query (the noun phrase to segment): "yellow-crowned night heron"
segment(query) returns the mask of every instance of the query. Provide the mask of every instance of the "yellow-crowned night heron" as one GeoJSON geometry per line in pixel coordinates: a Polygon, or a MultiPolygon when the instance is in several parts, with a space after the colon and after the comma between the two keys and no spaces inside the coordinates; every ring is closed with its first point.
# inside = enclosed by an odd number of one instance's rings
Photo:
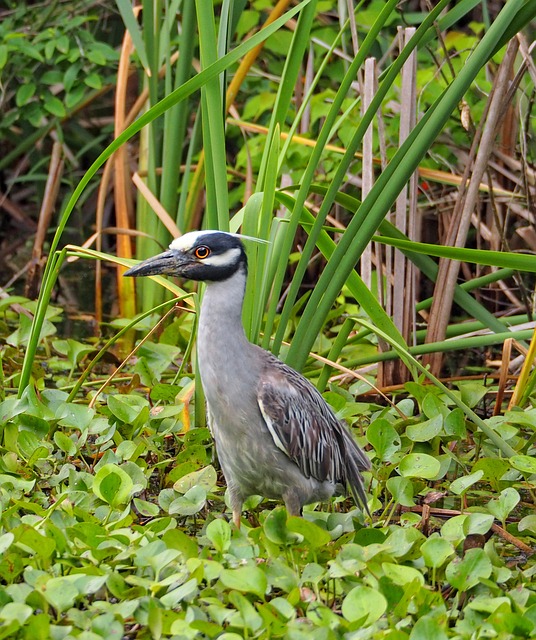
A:
{"type": "Polygon", "coordinates": [[[207,283],[201,306],[197,338],[199,370],[208,405],[209,423],[215,441],[217,454],[228,486],[234,521],[238,528],[243,500],[252,494],[283,500],[290,515],[300,515],[304,504],[325,500],[349,487],[356,501],[368,510],[361,472],[370,468],[370,461],[312,384],[301,375],[269,353],[246,340],[241,317],[247,274],[247,259],[243,244],[238,235],[216,231],[190,232],[172,242],[168,251],[142,262],[124,273],[129,276],[171,275],[207,283]]]}

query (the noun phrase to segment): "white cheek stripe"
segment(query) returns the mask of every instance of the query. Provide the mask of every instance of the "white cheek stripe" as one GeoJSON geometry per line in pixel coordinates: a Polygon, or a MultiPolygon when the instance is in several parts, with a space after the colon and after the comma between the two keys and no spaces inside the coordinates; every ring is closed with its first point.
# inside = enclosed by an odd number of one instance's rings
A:
{"type": "Polygon", "coordinates": [[[228,266],[234,264],[241,253],[241,250],[238,248],[232,248],[221,254],[211,254],[208,258],[200,260],[201,263],[211,266],[215,267],[228,266]]]}

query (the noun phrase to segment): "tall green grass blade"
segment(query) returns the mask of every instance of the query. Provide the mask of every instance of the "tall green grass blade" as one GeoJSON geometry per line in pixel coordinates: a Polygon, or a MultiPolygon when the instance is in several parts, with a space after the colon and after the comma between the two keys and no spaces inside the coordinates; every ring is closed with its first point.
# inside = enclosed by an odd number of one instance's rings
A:
{"type": "MultiPolygon", "coordinates": [[[[160,201],[165,209],[174,217],[177,211],[179,199],[178,192],[178,187],[180,179],[180,168],[184,145],[188,128],[188,121],[190,113],[190,106],[188,100],[182,100],[164,113],[164,128],[165,134],[163,142],[160,201]]],[[[173,81],[173,86],[169,88],[169,92],[180,87],[190,79],[193,70],[192,63],[194,55],[194,48],[195,40],[192,36],[196,29],[196,21],[195,6],[193,2],[182,2],[182,9],[181,32],[179,42],[179,56],[175,66],[174,79],[172,79],[173,73],[171,68],[166,71],[166,77],[170,77],[169,82],[173,81]]],[[[187,190],[187,175],[182,178],[183,189],[187,190]]]]}
{"type": "MultiPolygon", "coordinates": [[[[410,347],[406,350],[415,357],[434,352],[466,351],[472,349],[478,349],[503,344],[505,340],[510,338],[515,340],[522,341],[530,340],[535,330],[534,329],[520,329],[467,337],[461,338],[457,340],[445,340],[440,342],[420,344],[410,347]]],[[[396,351],[388,351],[367,356],[348,358],[345,362],[345,366],[353,369],[383,361],[392,360],[400,357],[396,351]]],[[[355,337],[362,339],[373,331],[367,330],[355,337]]]]}
{"type": "MultiPolygon", "coordinates": [[[[325,219],[333,205],[350,166],[354,162],[355,154],[369,126],[383,99],[394,82],[405,61],[424,36],[428,28],[446,4],[446,0],[442,0],[428,15],[391,67],[361,120],[329,186],[306,244],[304,248],[283,307],[279,326],[273,343],[276,352],[286,330],[291,310],[325,219]]],[[[368,50],[374,43],[376,31],[376,22],[362,45],[347,74],[352,79],[368,54],[368,50]],[[370,42],[369,36],[375,36],[370,42]]],[[[326,119],[323,129],[329,127],[326,133],[330,135],[336,123],[336,118],[342,103],[337,101],[338,93],[331,110],[326,119]]],[[[297,197],[297,203],[304,203],[307,189],[311,187],[312,181],[303,177],[297,197]]],[[[291,347],[288,356],[288,362],[298,367],[302,366],[306,356],[305,349],[301,354],[301,363],[294,359],[297,347],[291,347]]],[[[389,16],[388,9],[391,8],[387,4],[377,20],[378,31],[389,16]]],[[[321,142],[322,131],[311,159],[311,165],[316,152],[319,158],[315,160],[315,167],[319,160],[322,147],[327,140],[321,142]]],[[[291,212],[291,230],[294,227],[298,210],[291,212]]],[[[314,294],[321,296],[325,293],[316,287],[321,283],[316,283],[314,294]]],[[[330,309],[326,305],[323,309],[324,318],[330,309]]],[[[331,286],[327,278],[321,286],[331,286]]],[[[317,314],[317,326],[320,327],[322,321],[317,314]]],[[[338,294],[333,286],[332,298],[338,294]]],[[[401,335],[397,333],[391,334],[399,339],[401,335]]],[[[344,81],[341,90],[345,86],[344,81]]]]}
{"type": "Polygon", "coordinates": [[[501,267],[514,270],[530,272],[536,272],[536,256],[512,252],[502,252],[490,250],[484,250],[436,245],[380,236],[373,236],[374,241],[390,245],[409,252],[435,256],[460,261],[490,266],[501,267]]]}
{"type": "Polygon", "coordinates": [[[432,374],[406,350],[399,344],[392,340],[389,336],[366,321],[361,319],[356,319],[356,322],[376,333],[392,346],[410,370],[417,368],[458,407],[464,412],[467,417],[488,439],[494,443],[497,447],[507,458],[516,455],[516,451],[506,442],[488,425],[473,411],[462,401],[458,395],[453,392],[432,374]]]}
{"type": "MultiPolygon", "coordinates": [[[[254,284],[249,293],[252,298],[251,323],[249,337],[255,344],[258,340],[267,300],[271,289],[272,282],[267,276],[269,269],[267,269],[268,255],[273,256],[270,245],[258,244],[256,250],[255,277],[254,284]]],[[[262,200],[262,207],[254,229],[254,236],[268,240],[272,223],[277,181],[279,176],[278,169],[279,144],[280,140],[278,123],[275,127],[269,151],[264,180],[265,187],[262,200]]]]}
{"type": "MultiPolygon", "coordinates": [[[[203,143],[206,159],[206,209],[205,218],[209,228],[225,230],[229,228],[229,212],[224,123],[224,103],[222,81],[222,77],[216,76],[205,83],[202,89],[202,117],[203,143]]],[[[214,8],[212,0],[196,0],[197,17],[199,28],[200,53],[202,68],[208,67],[218,61],[218,54],[214,8]]],[[[222,42],[226,43],[226,35],[222,42]]]]}
{"type": "Polygon", "coordinates": [[[128,31],[133,44],[142,65],[147,72],[149,72],[150,67],[143,37],[138,21],[134,13],[132,3],[128,0],[116,0],[119,11],[123,21],[128,31]]]}
{"type": "MultiPolygon", "coordinates": [[[[349,336],[355,325],[355,320],[347,317],[342,324],[327,356],[327,359],[333,362],[337,361],[345,346],[347,345],[349,336]]],[[[324,364],[316,386],[322,392],[325,388],[328,382],[330,376],[334,368],[328,364],[324,364]]]]}
{"type": "Polygon", "coordinates": [[[497,43],[511,22],[511,13],[520,8],[523,0],[510,0],[470,56],[459,74],[418,124],[383,172],[351,221],[326,268],[320,277],[301,318],[287,359],[294,366],[301,368],[338,292],[355,266],[357,260],[408,180],[417,167],[475,77],[491,56],[497,43]]]}
{"type": "MultiPolygon", "coordinates": [[[[468,292],[471,288],[477,288],[499,279],[508,277],[508,273],[504,271],[502,276],[491,274],[483,277],[482,281],[474,282],[474,287],[467,283],[456,286],[454,299],[459,306],[466,311],[468,315],[482,322],[486,326],[494,331],[502,332],[503,326],[500,321],[473,297],[468,292]]],[[[438,266],[429,256],[400,248],[405,256],[427,277],[433,282],[437,280],[438,266]]],[[[334,200],[351,213],[357,210],[361,204],[359,200],[345,193],[339,191],[334,200]]],[[[379,229],[384,237],[408,241],[408,238],[386,219],[380,223],[379,229]]],[[[311,185],[311,192],[323,195],[327,192],[327,188],[320,185],[311,185]]],[[[416,306],[417,310],[429,308],[421,302],[416,306]]]]}
{"type": "MultiPolygon", "coordinates": [[[[246,335],[250,341],[256,342],[256,329],[258,310],[258,303],[256,299],[258,295],[258,290],[262,287],[263,275],[265,264],[258,255],[263,252],[263,261],[266,254],[266,245],[254,242],[247,242],[246,247],[248,258],[248,276],[243,311],[243,322],[246,335]]],[[[254,193],[247,201],[245,207],[232,219],[231,230],[237,230],[241,225],[243,234],[253,237],[262,237],[259,233],[259,222],[261,218],[265,193],[254,193]]]]}
{"type": "MultiPolygon", "coordinates": [[[[371,291],[364,283],[361,278],[355,270],[351,270],[345,283],[352,295],[366,311],[370,318],[373,319],[374,324],[392,336],[403,345],[404,341],[390,317],[385,311],[371,291]]],[[[337,249],[337,245],[325,230],[321,229],[320,233],[317,239],[317,246],[319,250],[329,263],[337,249]]],[[[315,221],[314,216],[308,211],[306,207],[302,207],[300,222],[304,228],[308,233],[315,221]]],[[[277,200],[289,208],[295,207],[294,200],[290,195],[279,192],[276,195],[277,200]]]]}
{"type": "MultiPolygon", "coordinates": [[[[271,146],[271,141],[277,125],[281,131],[284,127],[294,93],[298,75],[301,71],[303,58],[310,41],[310,34],[316,10],[317,0],[313,0],[300,14],[281,76],[275,102],[268,129],[267,141],[261,161],[256,187],[256,191],[265,191],[264,179],[271,146]]],[[[297,126],[300,117],[295,117],[293,121],[293,126],[297,126]]],[[[283,158],[279,163],[282,164],[283,158]]],[[[304,99],[304,107],[306,103],[304,99]]]]}
{"type": "MultiPolygon", "coordinates": [[[[284,279],[286,267],[304,204],[311,185],[324,148],[327,143],[334,123],[359,68],[369,53],[384,24],[396,7],[396,0],[388,0],[364,40],[357,55],[350,66],[333,101],[331,109],[327,115],[301,181],[301,187],[296,197],[295,207],[290,216],[290,220],[281,244],[277,268],[275,272],[274,292],[268,311],[265,326],[265,335],[264,346],[266,346],[273,329],[281,290],[284,279]]],[[[314,247],[314,239],[310,237],[298,266],[299,272],[294,277],[282,311],[279,326],[272,345],[272,349],[276,355],[279,351],[301,282],[314,247]]]]}
{"type": "Polygon", "coordinates": [[[80,196],[98,170],[116,150],[144,127],[163,114],[174,105],[187,98],[209,80],[216,77],[258,44],[262,42],[306,6],[310,0],[304,0],[272,23],[235,48],[208,68],[202,71],[156,104],[125,130],[102,152],[85,173],[72,194],[61,216],[50,247],[50,255],[46,265],[36,311],[22,368],[18,393],[22,393],[29,383],[31,374],[31,367],[35,357],[45,313],[58,273],[55,254],[67,222],[80,196]]]}

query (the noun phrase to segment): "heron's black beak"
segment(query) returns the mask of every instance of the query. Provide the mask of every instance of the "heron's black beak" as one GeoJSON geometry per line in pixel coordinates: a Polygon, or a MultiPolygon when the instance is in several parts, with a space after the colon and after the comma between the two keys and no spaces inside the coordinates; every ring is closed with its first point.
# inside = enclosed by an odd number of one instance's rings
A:
{"type": "Polygon", "coordinates": [[[169,250],[160,254],[145,260],[141,262],[137,265],[127,270],[123,275],[133,277],[161,275],[166,275],[177,276],[181,275],[181,268],[185,263],[190,262],[189,258],[180,252],[172,250],[169,250]]]}

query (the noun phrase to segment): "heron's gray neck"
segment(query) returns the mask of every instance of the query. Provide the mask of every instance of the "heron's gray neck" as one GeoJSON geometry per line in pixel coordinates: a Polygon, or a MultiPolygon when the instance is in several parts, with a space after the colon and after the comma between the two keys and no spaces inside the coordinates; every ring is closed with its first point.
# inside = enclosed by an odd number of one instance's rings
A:
{"type": "Polygon", "coordinates": [[[242,322],[242,310],[247,276],[245,268],[241,267],[232,277],[220,282],[211,282],[207,284],[201,306],[198,333],[199,347],[205,347],[210,351],[224,346],[228,348],[235,343],[242,344],[247,341],[242,322]]]}

